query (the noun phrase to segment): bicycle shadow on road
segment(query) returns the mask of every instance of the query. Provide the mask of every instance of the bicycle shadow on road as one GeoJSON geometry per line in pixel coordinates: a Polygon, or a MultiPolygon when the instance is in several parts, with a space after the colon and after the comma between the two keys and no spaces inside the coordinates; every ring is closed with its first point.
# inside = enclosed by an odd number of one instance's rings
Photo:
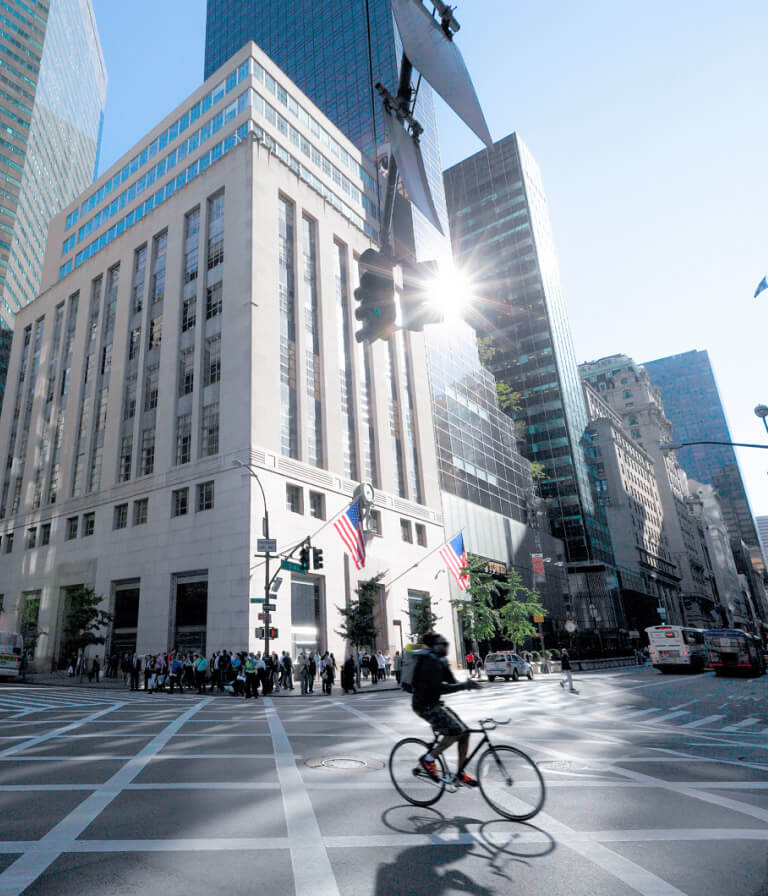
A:
{"type": "Polygon", "coordinates": [[[548,855],[556,848],[556,841],[543,830],[531,824],[517,824],[512,830],[512,823],[498,820],[485,821],[467,816],[446,817],[436,809],[401,805],[386,810],[381,816],[385,826],[396,832],[430,837],[432,843],[405,848],[392,863],[382,863],[377,869],[374,896],[419,896],[423,893],[435,896],[450,892],[459,892],[481,896],[493,896],[508,892],[514,880],[504,867],[514,863],[530,864],[530,860],[548,855]],[[486,863],[491,874],[502,879],[504,883],[499,890],[482,884],[457,868],[448,867],[470,858],[486,863]],[[537,834],[533,839],[524,834],[537,834]]]}

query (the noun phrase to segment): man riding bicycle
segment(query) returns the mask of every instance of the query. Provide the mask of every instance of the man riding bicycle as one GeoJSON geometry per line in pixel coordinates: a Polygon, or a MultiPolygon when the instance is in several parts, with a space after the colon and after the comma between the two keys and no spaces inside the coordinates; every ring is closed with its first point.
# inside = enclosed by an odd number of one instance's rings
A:
{"type": "MultiPolygon", "coordinates": [[[[413,679],[413,690],[412,707],[414,712],[430,724],[437,735],[441,736],[442,740],[420,759],[421,768],[434,780],[439,780],[439,772],[435,759],[453,743],[458,742],[459,768],[463,766],[467,756],[469,741],[469,729],[455,712],[445,706],[439,698],[443,695],[482,687],[476,680],[469,680],[463,684],[457,682],[447,662],[448,642],[443,636],[430,631],[421,639],[429,651],[419,655],[413,679]]],[[[477,786],[477,781],[462,771],[457,777],[458,782],[468,786],[477,786]]]]}

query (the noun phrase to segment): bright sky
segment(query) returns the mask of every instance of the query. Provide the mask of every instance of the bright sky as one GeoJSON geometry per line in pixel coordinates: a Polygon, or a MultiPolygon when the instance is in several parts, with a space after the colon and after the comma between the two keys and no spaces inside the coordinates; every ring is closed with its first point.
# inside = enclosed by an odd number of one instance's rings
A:
{"type": "MultiPolygon", "coordinates": [[[[765,176],[768,138],[765,91],[767,6],[760,0],[742,0],[726,8],[712,0],[649,0],[639,5],[606,0],[455,0],[461,29],[456,39],[473,78],[495,140],[517,130],[539,163],[548,197],[577,358],[580,362],[623,351],[640,362],[693,349],[708,349],[735,441],[768,443],[768,436],[753,413],[754,405],[768,402],[764,332],[768,319],[768,293],[753,301],[754,288],[768,269],[768,180],[765,176]]],[[[206,0],[93,0],[110,78],[102,154],[103,171],[202,82],[206,0]]],[[[442,159],[446,168],[480,149],[479,141],[443,107],[439,116],[442,159]]],[[[768,451],[741,450],[740,461],[755,514],[768,514],[768,451]]]]}

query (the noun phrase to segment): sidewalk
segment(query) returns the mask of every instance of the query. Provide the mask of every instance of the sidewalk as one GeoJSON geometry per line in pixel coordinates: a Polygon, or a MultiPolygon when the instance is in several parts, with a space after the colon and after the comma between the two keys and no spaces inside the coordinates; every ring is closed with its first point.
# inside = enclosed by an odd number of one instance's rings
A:
{"type": "MultiPolygon", "coordinates": [[[[115,679],[111,678],[103,679],[99,682],[88,682],[87,676],[82,682],[76,677],[70,677],[63,671],[56,673],[34,673],[26,675],[26,683],[41,686],[69,687],[99,691],[130,692],[129,683],[124,684],[121,676],[115,679]]],[[[401,690],[393,676],[374,686],[369,680],[363,679],[357,693],[397,692],[401,690]]],[[[274,691],[267,696],[278,698],[302,697],[300,683],[294,682],[294,690],[274,691]]],[[[316,679],[314,692],[308,696],[323,696],[321,681],[316,679]]],[[[344,695],[337,678],[333,688],[332,696],[344,695]]],[[[229,692],[216,690],[212,696],[232,697],[229,692]]],[[[193,687],[186,687],[183,692],[196,692],[193,687]]],[[[140,684],[140,691],[143,691],[143,675],[140,684]]],[[[210,690],[206,689],[206,694],[210,694],[210,690]]]]}

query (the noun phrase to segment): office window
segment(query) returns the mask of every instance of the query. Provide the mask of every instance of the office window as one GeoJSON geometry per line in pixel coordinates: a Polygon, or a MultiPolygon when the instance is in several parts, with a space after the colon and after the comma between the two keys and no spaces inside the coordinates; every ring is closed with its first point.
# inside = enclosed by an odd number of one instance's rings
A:
{"type": "Polygon", "coordinates": [[[200,512],[213,508],[214,504],[214,481],[207,482],[198,484],[197,489],[197,511],[200,512]]]}
{"type": "Polygon", "coordinates": [[[154,347],[161,344],[162,338],[162,315],[159,315],[152,320],[151,319],[148,346],[149,351],[154,347]]]}
{"type": "Polygon", "coordinates": [[[135,376],[131,376],[126,379],[124,402],[124,409],[123,420],[131,419],[135,416],[136,402],[136,394],[137,382],[135,376]]]}
{"type": "Polygon", "coordinates": [[[286,486],[286,506],[289,511],[299,514],[303,514],[303,490],[301,487],[289,483],[286,486]]]}
{"type": "Polygon", "coordinates": [[[219,452],[219,404],[217,402],[210,405],[203,407],[201,429],[201,457],[211,456],[219,452]]]}
{"type": "Polygon", "coordinates": [[[147,368],[145,380],[145,393],[144,410],[148,411],[157,407],[159,382],[159,368],[157,365],[147,368]]]}
{"type": "Polygon", "coordinates": [[[39,542],[40,546],[47,546],[50,542],[50,538],[51,524],[47,523],[40,526],[40,537],[39,542]]]}
{"type": "Polygon", "coordinates": [[[194,346],[181,351],[179,362],[179,375],[178,394],[181,396],[192,393],[194,389],[194,346]]]}
{"type": "Polygon", "coordinates": [[[5,553],[8,554],[12,553],[13,547],[14,533],[6,533],[5,540],[5,553]]]}
{"type": "Polygon", "coordinates": [[[423,547],[427,547],[427,537],[426,526],[422,524],[417,523],[415,524],[416,540],[418,545],[423,547]]]}
{"type": "Polygon", "coordinates": [[[27,530],[26,545],[26,549],[31,549],[35,548],[37,539],[37,527],[32,527],[27,530]]]}
{"type": "Polygon", "coordinates": [[[322,493],[311,491],[309,492],[310,510],[310,516],[317,519],[325,520],[325,495],[322,493]]]}
{"type": "Polygon", "coordinates": [[[123,529],[127,527],[128,509],[128,504],[126,503],[115,505],[113,515],[113,530],[123,529]]]}
{"type": "Polygon", "coordinates": [[[134,501],[133,508],[133,526],[146,524],[148,519],[148,499],[146,498],[134,501]]]}
{"type": "Polygon", "coordinates": [[[377,510],[369,510],[368,515],[368,531],[380,536],[382,533],[382,527],[381,512],[377,510]]]}
{"type": "Polygon", "coordinates": [[[188,488],[184,488],[182,489],[174,490],[172,493],[172,508],[171,513],[172,517],[176,517],[188,514],[188,488]]]}
{"type": "Polygon", "coordinates": [[[145,283],[145,274],[147,250],[146,245],[135,251],[132,293],[132,299],[133,309],[135,313],[142,312],[145,283]]]}
{"type": "Polygon", "coordinates": [[[164,295],[166,274],[166,260],[167,234],[163,233],[155,238],[153,244],[153,264],[151,294],[151,298],[153,302],[157,302],[163,299],[164,295]]]}
{"type": "Polygon", "coordinates": [[[185,332],[195,326],[196,322],[196,296],[194,296],[183,300],[182,307],[182,332],[185,332]]]}
{"type": "Polygon", "coordinates": [[[101,374],[104,375],[111,370],[112,350],[112,343],[109,343],[102,348],[101,369],[101,374]]]}
{"type": "Polygon", "coordinates": [[[204,366],[204,385],[210,385],[220,381],[221,367],[221,337],[219,334],[206,338],[204,366]]]}
{"type": "Polygon", "coordinates": [[[177,419],[176,444],[176,458],[175,463],[178,465],[188,463],[191,458],[191,426],[192,418],[191,414],[180,415],[177,419]]]}
{"type": "Polygon", "coordinates": [[[220,282],[207,287],[206,294],[206,319],[210,319],[215,316],[221,313],[222,309],[222,304],[223,284],[220,282]]]}
{"type": "Polygon", "coordinates": [[[141,475],[148,475],[153,474],[154,466],[155,432],[154,427],[143,430],[142,434],[141,455],[142,471],[141,475]]]}
{"type": "Polygon", "coordinates": [[[77,538],[78,534],[78,527],[79,517],[71,517],[66,519],[66,532],[65,536],[66,540],[72,540],[77,538]]]}
{"type": "Polygon", "coordinates": [[[138,355],[141,336],[141,328],[137,327],[130,332],[129,343],[128,360],[132,360],[138,355]]]}
{"type": "Polygon", "coordinates": [[[413,543],[412,528],[410,520],[400,519],[401,531],[401,536],[402,540],[409,543],[413,543]]]}
{"type": "Polygon", "coordinates": [[[84,537],[93,536],[95,529],[95,512],[90,512],[83,515],[82,536],[84,537]]]}
{"type": "Polygon", "coordinates": [[[124,482],[130,480],[131,476],[132,460],[132,435],[122,437],[121,442],[119,469],[118,478],[119,482],[124,482]]]}

